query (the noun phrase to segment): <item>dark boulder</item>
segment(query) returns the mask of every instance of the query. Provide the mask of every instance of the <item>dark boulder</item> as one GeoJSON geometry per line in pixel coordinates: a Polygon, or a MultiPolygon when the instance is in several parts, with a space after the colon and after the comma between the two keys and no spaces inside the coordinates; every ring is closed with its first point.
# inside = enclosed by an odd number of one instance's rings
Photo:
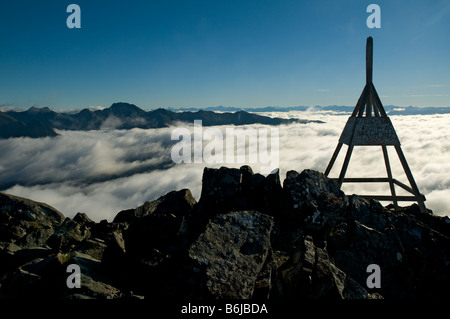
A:
{"type": "Polygon", "coordinates": [[[107,245],[106,240],[90,236],[92,237],[88,238],[81,242],[77,249],[80,252],[90,256],[98,260],[102,260],[103,254],[107,247],[107,245]]]}
{"type": "Polygon", "coordinates": [[[169,253],[181,249],[186,239],[187,233],[186,219],[190,217],[193,211],[196,202],[189,190],[184,189],[176,192],[171,192],[153,201],[147,202],[143,205],[135,209],[134,217],[124,235],[126,251],[128,255],[138,258],[144,257],[148,254],[152,255],[154,249],[160,250],[169,253]]]}
{"type": "Polygon", "coordinates": [[[281,219],[281,225],[284,226],[283,231],[288,232],[294,231],[300,228],[313,236],[317,244],[326,240],[326,235],[333,226],[343,220],[347,210],[348,201],[346,196],[339,188],[336,182],[319,172],[311,170],[305,170],[300,173],[293,171],[287,172],[283,185],[283,189],[285,194],[285,200],[282,205],[283,211],[283,216],[281,219]]]}
{"type": "Polygon", "coordinates": [[[380,289],[374,289],[378,293],[389,299],[410,298],[427,298],[448,295],[447,285],[450,281],[450,238],[446,232],[445,218],[416,212],[416,205],[397,210],[387,209],[374,200],[366,200],[354,195],[349,197],[349,204],[346,220],[336,224],[329,233],[327,241],[330,254],[338,267],[363,286],[368,276],[367,267],[371,264],[377,264],[382,272],[382,284],[380,289]]]}
{"type": "Polygon", "coordinates": [[[64,264],[68,261],[69,257],[65,254],[60,253],[39,257],[34,254],[36,258],[26,261],[24,259],[24,264],[20,265],[15,269],[5,275],[1,283],[1,287],[4,293],[11,299],[22,298],[31,298],[40,300],[60,298],[62,291],[66,288],[65,281],[66,276],[64,264]]]}
{"type": "Polygon", "coordinates": [[[242,208],[246,205],[241,195],[242,179],[243,172],[239,169],[222,167],[219,169],[204,168],[202,182],[202,189],[199,204],[199,209],[203,215],[207,218],[211,217],[218,213],[224,213],[236,209],[242,208]]]}
{"type": "Polygon", "coordinates": [[[68,251],[72,250],[86,239],[89,238],[91,234],[88,228],[85,224],[81,224],[69,218],[66,218],[63,223],[59,226],[46,242],[49,246],[58,251],[68,251]]]}
{"type": "Polygon", "coordinates": [[[271,253],[270,236],[273,225],[272,217],[253,211],[241,211],[218,215],[208,224],[204,233],[193,243],[188,252],[191,268],[190,276],[193,285],[191,293],[197,298],[212,298],[245,299],[254,297],[257,290],[269,292],[270,290],[272,271],[274,264],[271,253]]]}
{"type": "Polygon", "coordinates": [[[112,223],[131,223],[136,218],[141,218],[147,215],[156,214],[173,214],[176,216],[190,216],[196,201],[193,197],[189,189],[183,189],[179,191],[173,191],[153,201],[147,201],[142,205],[134,209],[123,210],[116,215],[112,223]]]}
{"type": "Polygon", "coordinates": [[[296,252],[278,268],[277,291],[272,297],[292,300],[300,298],[305,299],[366,299],[370,296],[367,290],[336,266],[330,257],[326,249],[315,246],[311,236],[306,236],[296,252]]]}
{"type": "Polygon", "coordinates": [[[96,223],[90,219],[86,213],[82,213],[78,212],[73,218],[73,222],[74,221],[82,225],[91,226],[92,226],[96,223]]]}
{"type": "Polygon", "coordinates": [[[256,210],[269,215],[276,215],[279,210],[279,205],[282,200],[282,189],[279,176],[279,170],[265,177],[260,174],[254,174],[252,170],[249,166],[243,166],[239,169],[222,167],[218,169],[205,168],[203,172],[201,196],[198,205],[198,212],[203,219],[212,218],[217,214],[241,210],[256,210]]]}
{"type": "Polygon", "coordinates": [[[63,222],[64,216],[58,211],[52,207],[46,204],[37,202],[16,196],[10,195],[0,192],[0,241],[14,243],[21,247],[30,247],[43,245],[49,237],[53,234],[54,230],[63,222]]]}

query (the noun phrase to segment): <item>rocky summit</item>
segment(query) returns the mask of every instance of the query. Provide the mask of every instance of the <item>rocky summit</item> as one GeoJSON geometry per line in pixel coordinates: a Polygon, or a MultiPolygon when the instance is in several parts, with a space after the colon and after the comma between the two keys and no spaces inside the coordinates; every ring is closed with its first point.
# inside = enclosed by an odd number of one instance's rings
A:
{"type": "Polygon", "coordinates": [[[384,207],[378,202],[344,194],[333,180],[314,170],[288,171],[282,184],[278,172],[265,176],[253,173],[251,167],[204,169],[201,196],[197,203],[188,189],[174,191],[136,208],[118,212],[113,221],[94,222],[82,212],[70,219],[48,205],[0,192],[0,298],[7,299],[141,299],[171,298],[182,300],[228,299],[277,300],[325,299],[425,299],[448,298],[450,281],[450,218],[421,213],[417,205],[400,208],[384,207]]]}

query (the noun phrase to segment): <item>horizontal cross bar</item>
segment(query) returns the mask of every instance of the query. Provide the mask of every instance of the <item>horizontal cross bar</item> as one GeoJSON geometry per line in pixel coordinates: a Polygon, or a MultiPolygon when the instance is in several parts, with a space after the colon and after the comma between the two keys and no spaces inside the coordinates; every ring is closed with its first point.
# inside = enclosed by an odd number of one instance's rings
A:
{"type": "MultiPolygon", "coordinates": [[[[378,183],[387,182],[391,182],[390,178],[345,178],[344,177],[343,182],[356,183],[368,183],[373,182],[378,183]]],[[[392,179],[393,183],[399,186],[405,190],[413,194],[415,194],[414,190],[410,187],[401,182],[396,179],[392,179]]],[[[335,178],[333,178],[333,180],[338,180],[335,178]]]]}
{"type": "Polygon", "coordinates": [[[360,197],[368,199],[372,199],[380,201],[394,201],[392,200],[401,201],[414,201],[421,202],[426,200],[424,195],[414,196],[400,196],[382,195],[357,195],[360,197]]]}
{"type": "Polygon", "coordinates": [[[358,183],[361,182],[365,183],[368,182],[390,182],[389,178],[344,178],[343,181],[344,182],[358,183]]]}
{"type": "MultiPolygon", "coordinates": [[[[402,196],[380,195],[357,195],[360,197],[365,198],[369,198],[381,201],[426,201],[425,196],[421,194],[417,194],[412,188],[399,181],[396,179],[385,178],[381,177],[377,178],[372,178],[366,177],[368,178],[344,178],[342,182],[355,183],[375,183],[392,182],[415,196],[402,196]]],[[[333,180],[337,181],[337,178],[330,178],[333,180]]]]}

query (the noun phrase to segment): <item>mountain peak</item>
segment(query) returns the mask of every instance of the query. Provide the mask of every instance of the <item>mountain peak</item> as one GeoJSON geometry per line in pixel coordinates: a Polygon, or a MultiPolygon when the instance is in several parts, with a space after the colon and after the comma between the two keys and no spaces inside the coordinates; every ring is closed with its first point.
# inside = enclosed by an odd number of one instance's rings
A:
{"type": "Polygon", "coordinates": [[[36,114],[39,113],[47,113],[54,112],[48,107],[36,107],[34,106],[32,107],[25,112],[30,113],[36,114]]]}
{"type": "Polygon", "coordinates": [[[75,130],[120,129],[140,128],[145,129],[166,127],[179,122],[192,123],[196,120],[203,120],[202,124],[206,126],[221,125],[237,125],[258,124],[275,125],[293,123],[307,123],[307,120],[273,118],[246,112],[245,110],[239,110],[233,113],[229,112],[217,112],[204,110],[180,112],[175,112],[161,108],[150,111],[146,111],[133,104],[122,102],[112,104],[109,108],[96,110],[84,109],[77,113],[54,112],[48,107],[39,108],[33,107],[24,112],[10,112],[4,113],[10,117],[2,116],[0,120],[1,138],[15,136],[27,136],[34,137],[57,136],[53,129],[68,130],[75,130]],[[7,126],[11,122],[24,122],[18,126],[7,126]]]}
{"type": "Polygon", "coordinates": [[[103,110],[109,113],[111,113],[119,117],[130,117],[139,115],[140,116],[145,114],[146,112],[135,105],[133,104],[123,102],[119,102],[117,103],[113,103],[109,109],[103,110]]]}
{"type": "Polygon", "coordinates": [[[174,112],[163,108],[160,108],[153,110],[153,113],[157,113],[168,114],[174,113],[174,112]]]}
{"type": "Polygon", "coordinates": [[[135,105],[130,103],[122,102],[115,102],[117,103],[113,103],[110,107],[110,109],[119,110],[126,110],[130,109],[137,110],[141,110],[142,112],[142,109],[141,109],[135,105]]]}

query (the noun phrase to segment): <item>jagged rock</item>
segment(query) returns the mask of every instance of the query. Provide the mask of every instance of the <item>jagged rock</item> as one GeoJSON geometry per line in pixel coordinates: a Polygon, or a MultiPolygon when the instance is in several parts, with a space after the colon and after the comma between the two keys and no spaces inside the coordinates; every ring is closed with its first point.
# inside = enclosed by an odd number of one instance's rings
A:
{"type": "Polygon", "coordinates": [[[324,236],[334,224],[342,220],[347,208],[347,199],[345,195],[339,188],[336,182],[328,178],[320,172],[309,170],[305,170],[300,173],[293,171],[288,171],[283,184],[283,188],[286,194],[286,203],[287,207],[285,219],[288,224],[305,227],[309,230],[317,233],[316,236],[324,236]]]}
{"type": "Polygon", "coordinates": [[[13,298],[53,299],[57,298],[132,299],[165,297],[187,299],[217,298],[332,299],[353,299],[448,298],[450,281],[450,222],[449,218],[420,213],[417,204],[404,208],[384,207],[378,202],[344,194],[333,180],[316,171],[288,172],[281,188],[278,172],[265,176],[254,173],[249,166],[237,168],[204,169],[201,198],[197,204],[189,190],[174,191],[133,209],[119,212],[113,222],[104,221],[94,222],[84,213],[78,213],[73,219],[67,218],[48,205],[0,193],[0,298],[13,298]],[[67,266],[72,263],[80,265],[82,289],[69,289],[66,284],[67,266]],[[368,264],[380,265],[381,272],[381,288],[367,288],[368,264]]]}
{"type": "Polygon", "coordinates": [[[305,240],[292,255],[283,255],[283,262],[279,263],[278,268],[278,273],[277,284],[278,288],[274,297],[277,298],[286,298],[291,299],[300,297],[305,298],[309,295],[310,291],[313,270],[316,259],[315,247],[311,240],[305,240]]]}
{"type": "Polygon", "coordinates": [[[198,206],[201,216],[205,218],[211,218],[216,214],[230,211],[245,210],[257,210],[270,215],[276,215],[281,198],[282,190],[278,171],[265,177],[260,174],[254,174],[252,170],[249,166],[243,166],[239,169],[222,167],[218,169],[205,168],[203,172],[202,183],[202,191],[198,206]]]}
{"type": "MultiPolygon", "coordinates": [[[[395,284],[396,277],[391,274],[398,272],[401,261],[398,256],[402,253],[402,248],[394,233],[389,230],[381,232],[373,228],[368,227],[355,220],[346,229],[340,228],[341,234],[329,237],[330,250],[336,265],[360,284],[364,286],[368,276],[367,267],[372,264],[378,264],[383,271],[383,286],[387,287],[395,284]],[[339,237],[346,236],[346,239],[338,238],[339,244],[335,244],[335,236],[339,237]]],[[[380,294],[385,295],[385,292],[380,294]]]]}
{"type": "Polygon", "coordinates": [[[5,242],[0,242],[0,261],[1,259],[0,268],[0,277],[1,279],[1,275],[15,268],[16,264],[14,260],[15,258],[14,256],[16,252],[21,250],[21,247],[13,243],[5,242]]]}
{"type": "Polygon", "coordinates": [[[27,199],[7,194],[0,192],[0,241],[14,243],[22,247],[28,247],[39,246],[45,243],[47,239],[51,236],[55,228],[59,226],[65,217],[58,211],[52,207],[46,204],[37,202],[27,199]]]}
{"type": "Polygon", "coordinates": [[[92,237],[85,240],[79,245],[77,249],[82,253],[89,255],[96,259],[101,260],[105,250],[106,250],[107,246],[105,240],[98,238],[94,238],[92,237]]]}
{"type": "Polygon", "coordinates": [[[309,297],[315,299],[367,299],[368,293],[365,289],[349,276],[337,267],[330,259],[326,250],[322,248],[316,247],[316,260],[312,277],[311,294],[309,297]]]}
{"type": "Polygon", "coordinates": [[[63,223],[59,226],[47,241],[47,244],[51,247],[56,250],[63,251],[68,251],[72,249],[78,245],[86,239],[90,237],[91,233],[85,224],[81,224],[69,218],[66,218],[63,223]]]}
{"type": "Polygon", "coordinates": [[[82,213],[78,212],[73,218],[73,222],[74,221],[82,225],[91,226],[95,224],[95,222],[90,219],[86,213],[82,213]]]}
{"type": "Polygon", "coordinates": [[[101,240],[106,241],[107,237],[113,232],[117,230],[123,231],[127,229],[128,225],[129,224],[123,223],[119,223],[111,222],[113,223],[108,222],[105,218],[105,220],[101,220],[100,222],[92,224],[88,224],[87,227],[91,234],[91,238],[97,238],[101,240]]]}
{"type": "Polygon", "coordinates": [[[446,224],[444,218],[436,216],[423,217],[419,215],[414,215],[399,212],[392,213],[390,219],[391,227],[403,249],[397,257],[401,262],[401,273],[395,275],[402,280],[402,285],[395,287],[395,291],[390,291],[393,298],[403,297],[403,294],[407,291],[409,296],[421,298],[433,298],[430,296],[449,296],[448,285],[450,281],[450,234],[446,224]],[[421,219],[428,220],[426,225],[421,219]]]}
{"type": "Polygon", "coordinates": [[[314,246],[312,236],[306,236],[303,243],[289,261],[285,262],[280,269],[280,278],[278,282],[279,287],[277,293],[272,296],[276,298],[293,299],[301,298],[306,299],[364,299],[368,298],[368,292],[360,285],[335,265],[331,260],[326,249],[314,246]]]}
{"type": "Polygon", "coordinates": [[[152,214],[133,221],[126,233],[125,240],[126,249],[130,256],[142,257],[150,254],[155,249],[169,251],[175,243],[176,237],[179,232],[182,222],[182,218],[178,218],[172,214],[152,214]]]}
{"type": "Polygon", "coordinates": [[[66,289],[65,294],[68,299],[117,299],[122,297],[122,293],[121,290],[115,287],[110,284],[107,276],[103,273],[100,260],[90,257],[92,256],[77,252],[73,252],[69,261],[65,264],[75,264],[79,266],[81,271],[80,284],[80,288],[74,289],[66,289]]]}
{"type": "Polygon", "coordinates": [[[87,276],[82,273],[81,278],[80,288],[75,290],[75,289],[70,291],[71,293],[67,294],[65,298],[73,300],[82,299],[94,299],[98,300],[107,299],[119,299],[123,297],[123,293],[118,289],[110,285],[100,281],[97,281],[88,276],[87,276]]]}
{"type": "Polygon", "coordinates": [[[41,295],[42,295],[42,289],[45,284],[44,280],[38,275],[29,272],[22,269],[19,269],[11,276],[12,277],[2,281],[2,287],[1,287],[3,294],[7,296],[10,299],[14,299],[30,297],[35,299],[40,297],[35,297],[41,295]]]}
{"type": "Polygon", "coordinates": [[[13,260],[13,264],[15,268],[16,268],[25,264],[33,260],[41,258],[47,258],[54,254],[54,253],[51,248],[41,247],[34,247],[30,248],[25,248],[17,251],[14,255],[13,260]]]}
{"type": "Polygon", "coordinates": [[[257,299],[264,300],[269,299],[271,295],[274,288],[274,283],[276,276],[277,265],[275,260],[273,256],[273,250],[269,248],[269,254],[267,257],[262,269],[259,273],[256,279],[255,284],[254,290],[252,298],[257,299]]]}
{"type": "Polygon", "coordinates": [[[319,172],[307,169],[299,173],[295,171],[288,171],[284,182],[283,187],[291,196],[293,203],[301,206],[310,203],[318,205],[320,199],[323,194],[332,194],[337,199],[346,197],[345,195],[339,188],[336,182],[328,178],[323,174],[319,172]]]}
{"type": "Polygon", "coordinates": [[[445,232],[445,221],[441,217],[419,213],[417,205],[395,211],[383,207],[376,201],[369,201],[350,195],[348,213],[346,221],[336,225],[329,234],[328,238],[329,250],[337,266],[363,286],[367,277],[366,268],[369,264],[378,264],[383,272],[382,279],[382,285],[378,292],[386,298],[408,298],[425,297],[429,289],[424,287],[432,287],[433,295],[447,294],[444,282],[449,282],[450,260],[450,241],[448,235],[443,235],[438,229],[445,232]],[[426,225],[420,220],[427,220],[426,225]],[[432,259],[432,264],[428,261],[432,259]]]}
{"type": "Polygon", "coordinates": [[[6,275],[2,283],[2,288],[9,297],[17,298],[20,297],[32,297],[36,299],[60,298],[79,299],[77,298],[107,299],[120,298],[122,294],[120,290],[108,284],[108,279],[102,272],[100,265],[100,261],[90,256],[77,251],[68,253],[60,253],[48,255],[52,250],[48,249],[48,251],[23,254],[28,258],[22,260],[23,264],[15,270],[6,275]],[[68,264],[75,264],[80,267],[81,275],[81,287],[77,289],[70,289],[66,284],[68,274],[66,271],[68,264]],[[32,255],[37,258],[31,259],[32,255]]]}
{"type": "Polygon", "coordinates": [[[189,190],[184,189],[176,192],[171,192],[152,202],[147,202],[135,210],[135,217],[130,224],[124,235],[126,251],[130,255],[140,258],[152,253],[154,249],[170,252],[180,249],[186,236],[185,221],[192,213],[196,202],[189,190]]]}
{"type": "Polygon", "coordinates": [[[141,295],[156,297],[163,291],[173,290],[173,286],[170,272],[181,265],[177,264],[180,253],[185,252],[191,240],[190,230],[187,220],[191,217],[196,201],[189,190],[184,189],[179,191],[174,191],[162,196],[156,200],[147,202],[134,210],[122,211],[117,215],[112,224],[117,226],[116,230],[110,232],[105,236],[107,245],[102,258],[102,267],[109,273],[114,276],[114,283],[118,284],[120,289],[127,289],[136,291],[141,295]],[[162,291],[158,292],[148,288],[158,285],[162,291]]]}
{"type": "Polygon", "coordinates": [[[111,249],[117,250],[118,254],[122,255],[126,253],[125,243],[123,237],[122,232],[118,231],[113,231],[110,235],[108,239],[108,248],[111,249]]]}
{"type": "Polygon", "coordinates": [[[173,214],[176,216],[189,216],[192,212],[194,205],[197,203],[189,189],[183,189],[179,191],[173,191],[153,201],[149,201],[140,206],[135,209],[130,209],[119,212],[115,217],[113,221],[115,223],[131,223],[134,218],[141,218],[147,215],[156,214],[173,214]]]}
{"type": "Polygon", "coordinates": [[[188,189],[183,189],[179,191],[174,191],[170,192],[163,196],[162,196],[155,201],[149,202],[137,208],[137,214],[143,216],[153,214],[172,214],[178,217],[181,216],[190,216],[196,201],[192,195],[191,191],[188,189]]]}
{"type": "Polygon", "coordinates": [[[9,298],[19,298],[26,297],[36,299],[58,298],[61,292],[65,287],[65,269],[63,265],[69,260],[69,255],[59,253],[45,257],[38,257],[31,260],[27,257],[25,263],[5,275],[1,283],[1,288],[9,298]]]}
{"type": "Polygon", "coordinates": [[[258,173],[255,175],[249,166],[243,166],[239,169],[243,172],[242,177],[241,195],[245,204],[245,209],[253,209],[266,214],[274,216],[278,214],[280,204],[283,199],[283,195],[281,183],[280,184],[279,170],[270,174],[265,177],[258,173]]]}
{"type": "Polygon", "coordinates": [[[275,249],[290,255],[297,253],[299,247],[303,246],[303,239],[305,235],[312,235],[315,245],[324,248],[327,244],[327,238],[330,231],[337,224],[342,224],[346,219],[348,200],[344,193],[341,191],[335,182],[319,172],[310,170],[305,170],[300,173],[293,171],[288,171],[285,179],[283,183],[283,199],[278,206],[280,211],[277,220],[278,227],[274,228],[278,231],[274,235],[273,245],[275,249]]]}
{"type": "Polygon", "coordinates": [[[368,227],[375,229],[379,231],[384,231],[388,225],[388,211],[378,202],[374,200],[368,200],[361,198],[356,195],[353,195],[348,198],[349,202],[348,209],[349,218],[356,220],[368,227]]]}
{"type": "Polygon", "coordinates": [[[205,168],[203,172],[201,198],[200,196],[199,205],[200,209],[203,213],[210,212],[210,214],[218,213],[222,213],[243,207],[242,199],[240,195],[241,193],[241,185],[243,172],[241,170],[232,168],[221,167],[220,169],[205,168]]]}
{"type": "Polygon", "coordinates": [[[110,233],[107,237],[106,244],[106,248],[103,253],[101,259],[103,267],[107,270],[114,272],[120,271],[120,269],[124,267],[125,260],[126,256],[126,251],[125,244],[122,233],[119,229],[110,233]]]}
{"type": "Polygon", "coordinates": [[[255,211],[241,211],[218,215],[207,225],[206,230],[190,248],[188,253],[192,266],[192,274],[199,278],[195,288],[201,290],[201,295],[205,298],[223,298],[234,299],[251,298],[254,294],[256,285],[261,285],[264,280],[260,277],[263,273],[266,282],[270,282],[271,274],[270,267],[265,266],[272,262],[267,259],[271,257],[270,236],[273,225],[273,219],[269,216],[261,214],[255,211]]]}
{"type": "Polygon", "coordinates": [[[136,217],[143,217],[141,216],[136,216],[136,209],[128,209],[120,211],[114,218],[113,221],[115,223],[129,223],[136,217]]]}

